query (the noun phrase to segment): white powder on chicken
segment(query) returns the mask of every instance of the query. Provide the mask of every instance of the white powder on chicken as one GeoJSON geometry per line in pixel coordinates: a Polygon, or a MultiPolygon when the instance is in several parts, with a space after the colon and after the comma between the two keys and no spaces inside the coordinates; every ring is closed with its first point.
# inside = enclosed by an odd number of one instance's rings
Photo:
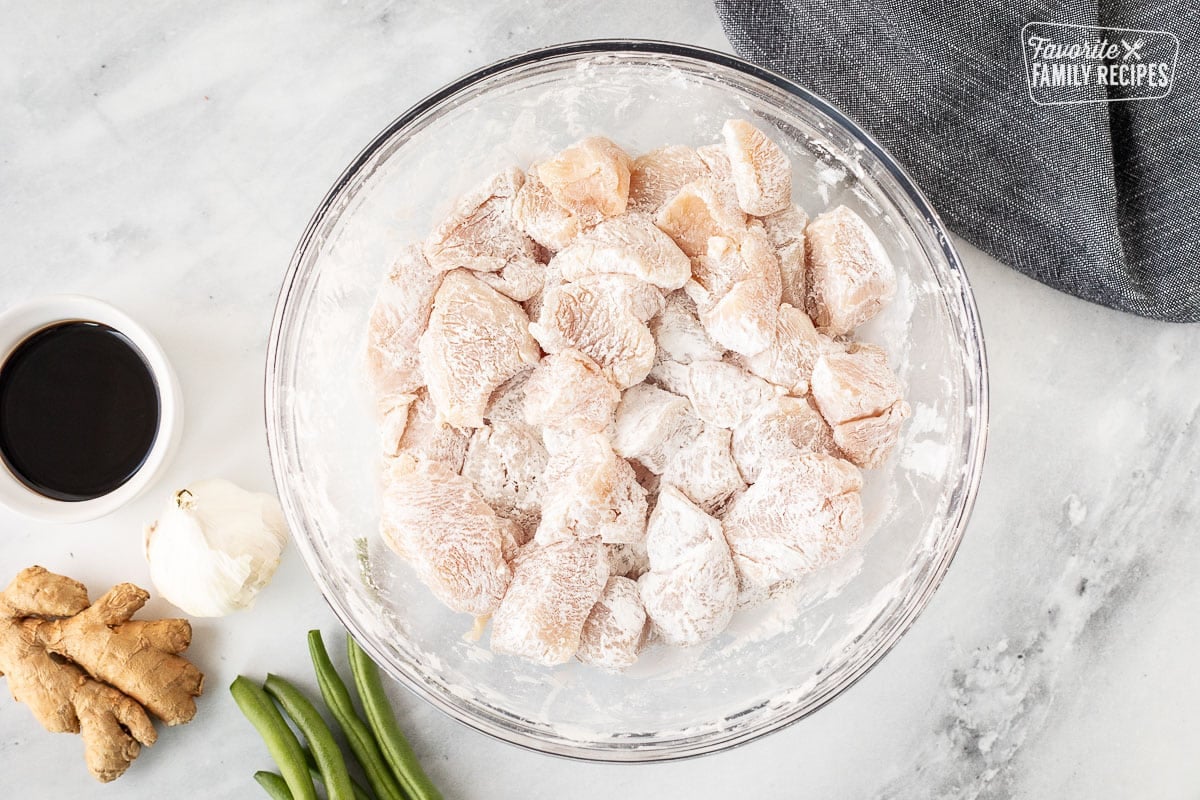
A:
{"type": "Polygon", "coordinates": [[[862,471],[882,464],[896,447],[910,410],[880,348],[853,340],[853,329],[892,299],[895,271],[866,222],[844,206],[809,217],[810,198],[792,197],[791,163],[767,133],[746,120],[730,120],[715,145],[668,145],[634,159],[610,138],[591,136],[524,170],[513,166],[480,182],[428,236],[396,254],[368,325],[368,376],[382,433],[382,538],[448,606],[492,623],[491,649],[548,667],[576,659],[604,669],[627,669],[645,646],[699,646],[718,638],[739,606],[841,559],[863,536],[862,471]]]}

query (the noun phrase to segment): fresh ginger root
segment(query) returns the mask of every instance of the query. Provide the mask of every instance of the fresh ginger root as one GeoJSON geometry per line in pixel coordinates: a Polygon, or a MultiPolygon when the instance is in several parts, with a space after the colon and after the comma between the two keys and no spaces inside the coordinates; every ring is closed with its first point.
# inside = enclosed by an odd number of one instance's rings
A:
{"type": "Polygon", "coordinates": [[[105,783],[122,775],[144,746],[152,746],[157,736],[147,711],[169,725],[188,723],[196,713],[195,698],[202,692],[203,674],[179,654],[190,645],[191,625],[184,618],[134,622],[130,619],[146,602],[149,593],[129,583],[119,584],[92,604],[83,584],[35,565],[20,572],[0,597],[0,674],[7,677],[14,700],[26,703],[47,731],[82,733],[87,767],[97,779],[105,783]]]}

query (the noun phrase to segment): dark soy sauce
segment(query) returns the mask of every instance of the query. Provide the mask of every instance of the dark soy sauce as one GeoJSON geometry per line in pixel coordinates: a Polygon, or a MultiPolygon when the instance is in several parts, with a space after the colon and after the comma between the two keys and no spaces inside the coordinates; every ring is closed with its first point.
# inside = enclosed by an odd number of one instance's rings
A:
{"type": "Polygon", "coordinates": [[[10,472],[33,491],[56,500],[74,502],[95,499],[120,487],[140,469],[155,442],[161,408],[157,386],[149,367],[138,348],[121,332],[100,323],[80,321],[59,323],[36,332],[19,344],[0,367],[0,455],[10,472]]]}

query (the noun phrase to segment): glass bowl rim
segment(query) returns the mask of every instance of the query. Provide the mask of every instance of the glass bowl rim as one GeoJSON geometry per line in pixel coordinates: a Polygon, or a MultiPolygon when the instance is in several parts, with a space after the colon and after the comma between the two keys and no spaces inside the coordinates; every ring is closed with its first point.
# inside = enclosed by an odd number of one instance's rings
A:
{"type": "Polygon", "coordinates": [[[967,441],[963,499],[952,522],[953,535],[924,586],[871,658],[832,692],[809,707],[797,709],[731,735],[706,734],[696,743],[662,749],[654,746],[612,750],[535,737],[473,712],[469,701],[456,705],[391,663],[363,634],[345,603],[336,596],[322,571],[318,556],[307,536],[293,536],[307,568],[329,608],[356,641],[395,681],[461,724],[499,740],[536,752],[592,763],[664,763],[725,751],[788,727],[824,707],[853,686],[884,659],[922,613],[943,580],[960,545],[978,493],[986,448],[989,414],[989,388],[986,350],[974,295],[947,228],[908,172],[868,133],[833,104],[790,79],[735,56],[706,48],[661,40],[612,38],[575,41],[539,48],[501,59],[472,71],[421,99],[393,120],[360,151],[322,199],[299,240],[282,282],[271,324],[265,362],[264,411],[270,468],[290,525],[295,514],[285,488],[284,439],[277,413],[280,407],[274,380],[282,365],[284,323],[302,265],[328,213],[369,160],[400,131],[463,91],[497,75],[549,59],[586,55],[654,54],[687,59],[738,72],[791,94],[823,114],[864,146],[890,175],[936,236],[946,262],[946,273],[957,277],[962,326],[967,334],[967,354],[977,357],[973,381],[965,381],[968,406],[972,400],[978,413],[967,441]]]}

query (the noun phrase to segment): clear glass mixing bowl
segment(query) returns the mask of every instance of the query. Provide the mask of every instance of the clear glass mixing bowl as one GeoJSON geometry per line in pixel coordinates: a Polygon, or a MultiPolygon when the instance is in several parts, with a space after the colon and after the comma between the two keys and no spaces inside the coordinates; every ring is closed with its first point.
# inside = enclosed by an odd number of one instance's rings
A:
{"type": "Polygon", "coordinates": [[[342,175],[319,207],[295,252],[276,310],[266,366],[266,422],[275,480],[297,544],[323,595],[355,638],[396,679],[450,715],[477,729],[519,745],[554,754],[608,761],[654,761],[709,753],[748,741],[804,717],[848,688],[892,647],[932,596],[960,542],[976,492],[983,458],[987,414],[986,361],[973,297],[947,233],[912,180],[877,143],[833,107],[798,85],[727,55],[673,44],[599,40],[528,53],[475,72],[415,105],[375,138],[342,175]],[[588,134],[605,133],[635,154],[669,143],[710,144],[729,117],[751,118],[779,141],[794,161],[794,198],[812,215],[842,202],[864,216],[879,234],[901,274],[897,301],[861,332],[864,339],[885,344],[914,409],[897,452],[885,468],[868,473],[864,498],[869,536],[861,550],[766,605],[737,613],[729,631],[706,645],[686,650],[651,648],[627,674],[611,674],[575,663],[550,670],[488,652],[487,643],[464,640],[472,620],[445,610],[376,536],[377,433],[363,385],[362,359],[368,310],[391,259],[403,243],[421,239],[458,194],[493,171],[514,163],[525,166],[588,134]]]}

